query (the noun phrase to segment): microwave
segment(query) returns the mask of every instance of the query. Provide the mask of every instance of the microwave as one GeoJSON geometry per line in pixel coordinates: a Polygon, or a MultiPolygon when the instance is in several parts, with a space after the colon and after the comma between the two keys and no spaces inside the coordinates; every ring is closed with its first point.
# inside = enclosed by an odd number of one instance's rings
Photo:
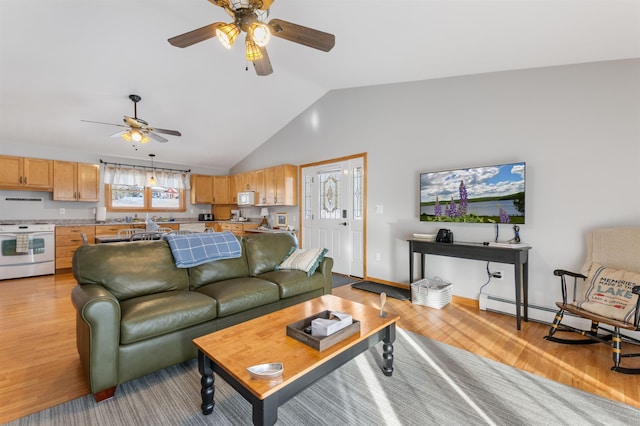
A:
{"type": "Polygon", "coordinates": [[[240,206],[251,206],[255,205],[255,192],[253,191],[248,191],[246,192],[239,192],[237,195],[237,205],[240,206]]]}
{"type": "Polygon", "coordinates": [[[210,214],[204,214],[200,213],[198,219],[200,221],[214,221],[214,215],[209,213],[210,214]]]}

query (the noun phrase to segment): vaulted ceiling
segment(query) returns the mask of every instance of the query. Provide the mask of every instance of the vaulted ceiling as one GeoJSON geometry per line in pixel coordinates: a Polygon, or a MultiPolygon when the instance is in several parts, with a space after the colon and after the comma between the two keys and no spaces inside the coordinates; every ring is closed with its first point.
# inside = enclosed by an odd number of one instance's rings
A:
{"type": "Polygon", "coordinates": [[[335,34],[336,46],[327,53],[274,37],[267,46],[274,73],[265,77],[256,76],[251,63],[246,63],[242,41],[227,50],[214,38],[183,49],[171,46],[166,39],[215,22],[231,20],[224,10],[205,0],[131,0],[127,1],[75,0],[1,0],[0,5],[0,144],[6,143],[42,146],[128,158],[147,158],[148,153],[157,153],[156,160],[185,165],[229,169],[330,90],[500,71],[640,57],[640,1],[516,0],[511,1],[455,0],[275,0],[267,20],[277,18],[335,34]],[[136,112],[152,126],[182,131],[182,137],[167,136],[169,143],[150,142],[135,149],[121,139],[109,137],[119,128],[80,121],[89,120],[120,124],[124,115],[134,115],[129,93],[142,96],[136,112]]]}

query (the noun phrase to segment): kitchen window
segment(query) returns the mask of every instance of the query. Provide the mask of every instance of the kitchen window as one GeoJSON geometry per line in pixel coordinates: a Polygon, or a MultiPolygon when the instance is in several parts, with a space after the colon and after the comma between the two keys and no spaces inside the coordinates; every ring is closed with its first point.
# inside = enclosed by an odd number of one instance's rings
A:
{"type": "Polygon", "coordinates": [[[188,189],[188,181],[183,173],[174,173],[155,170],[150,171],[146,170],[117,167],[106,167],[104,177],[106,206],[108,211],[134,212],[169,211],[182,212],[186,211],[186,189],[188,189]]]}
{"type": "Polygon", "coordinates": [[[182,212],[186,211],[185,191],[183,189],[158,187],[148,187],[133,185],[107,184],[105,187],[106,206],[108,211],[178,211],[182,212]]]}

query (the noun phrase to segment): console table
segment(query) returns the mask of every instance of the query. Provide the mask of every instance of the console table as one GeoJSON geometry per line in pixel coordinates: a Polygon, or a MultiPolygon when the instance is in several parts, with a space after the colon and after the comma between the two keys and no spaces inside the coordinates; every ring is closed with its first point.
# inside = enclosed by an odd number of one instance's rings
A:
{"type": "Polygon", "coordinates": [[[528,322],[528,252],[531,247],[525,246],[504,247],[483,245],[482,243],[443,243],[421,240],[409,239],[409,270],[410,283],[413,283],[414,253],[419,253],[421,257],[421,276],[425,276],[425,254],[488,261],[499,263],[513,264],[515,268],[515,287],[516,321],[517,329],[521,330],[521,302],[523,302],[523,320],[528,322]]]}

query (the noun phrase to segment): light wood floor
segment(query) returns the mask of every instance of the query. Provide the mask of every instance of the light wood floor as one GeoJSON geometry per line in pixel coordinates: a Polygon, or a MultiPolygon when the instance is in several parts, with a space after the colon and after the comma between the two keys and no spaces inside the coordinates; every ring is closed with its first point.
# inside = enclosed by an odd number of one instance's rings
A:
{"type": "MultiPolygon", "coordinates": [[[[85,384],[75,346],[75,314],[70,301],[70,292],[75,283],[71,274],[0,281],[0,329],[2,333],[0,352],[0,424],[87,394],[89,390],[85,384]]],[[[609,347],[604,345],[567,346],[544,341],[548,326],[532,322],[524,323],[521,331],[516,331],[514,318],[504,315],[480,311],[476,308],[455,301],[440,310],[433,309],[389,298],[386,309],[401,316],[400,327],[509,365],[614,400],[640,408],[640,377],[610,372],[611,358],[609,347]]],[[[378,295],[344,286],[333,290],[335,295],[378,307],[378,295]]]]}

